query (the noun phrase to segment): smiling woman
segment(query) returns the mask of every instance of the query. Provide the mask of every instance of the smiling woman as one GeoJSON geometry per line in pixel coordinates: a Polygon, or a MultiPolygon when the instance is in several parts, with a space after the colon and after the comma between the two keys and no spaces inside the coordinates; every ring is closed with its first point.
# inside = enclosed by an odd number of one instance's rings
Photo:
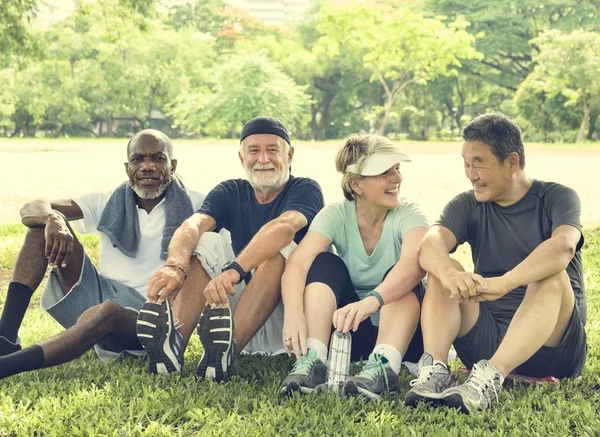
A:
{"type": "Polygon", "coordinates": [[[282,393],[300,392],[309,393],[325,380],[324,370],[332,325],[343,334],[353,330],[351,360],[369,358],[358,376],[349,378],[342,389],[347,395],[362,394],[372,398],[398,390],[398,374],[403,357],[415,362],[423,351],[422,338],[417,328],[424,287],[421,281],[424,275],[418,264],[418,244],[428,228],[427,220],[417,204],[398,198],[401,182],[400,163],[410,161],[388,138],[366,134],[350,136],[336,155],[336,168],[342,175],[342,189],[346,200],[326,207],[316,216],[305,238],[289,259],[282,281],[282,293],[285,309],[284,335],[287,351],[295,353],[298,360],[291,373],[283,382],[282,393]],[[336,249],[337,255],[327,251],[332,244],[336,249]]]}

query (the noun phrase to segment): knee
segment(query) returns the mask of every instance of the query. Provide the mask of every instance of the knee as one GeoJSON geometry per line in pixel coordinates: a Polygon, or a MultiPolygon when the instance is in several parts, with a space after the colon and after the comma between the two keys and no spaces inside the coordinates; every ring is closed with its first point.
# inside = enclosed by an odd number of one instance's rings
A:
{"type": "Polygon", "coordinates": [[[538,281],[531,284],[527,287],[527,294],[531,294],[535,293],[542,292],[546,294],[551,293],[562,294],[566,289],[570,289],[570,281],[568,275],[565,270],[561,271],[561,272],[538,281]]]}
{"type": "Polygon", "coordinates": [[[114,302],[109,300],[88,309],[78,318],[78,323],[84,322],[91,322],[95,327],[110,328],[121,313],[121,307],[114,302]]]}
{"type": "Polygon", "coordinates": [[[265,261],[257,267],[257,272],[267,272],[271,275],[277,275],[281,277],[285,268],[285,260],[283,256],[278,252],[276,255],[269,259],[265,261]]]}

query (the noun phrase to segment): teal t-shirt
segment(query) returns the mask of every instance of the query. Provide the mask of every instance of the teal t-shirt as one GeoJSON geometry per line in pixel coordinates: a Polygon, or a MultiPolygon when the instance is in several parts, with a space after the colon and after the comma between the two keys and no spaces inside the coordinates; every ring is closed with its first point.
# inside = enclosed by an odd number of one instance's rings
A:
{"type": "MultiPolygon", "coordinates": [[[[385,219],[381,236],[373,252],[370,256],[366,254],[358,226],[355,206],[355,202],[346,200],[328,205],[318,213],[311,224],[309,230],[321,233],[329,239],[348,268],[352,282],[358,295],[361,299],[381,283],[384,275],[390,268],[398,262],[401,253],[403,237],[410,230],[417,227],[428,227],[428,221],[418,205],[403,198],[399,206],[389,211],[385,219]]],[[[379,311],[370,317],[375,326],[379,326],[379,311]]]]}

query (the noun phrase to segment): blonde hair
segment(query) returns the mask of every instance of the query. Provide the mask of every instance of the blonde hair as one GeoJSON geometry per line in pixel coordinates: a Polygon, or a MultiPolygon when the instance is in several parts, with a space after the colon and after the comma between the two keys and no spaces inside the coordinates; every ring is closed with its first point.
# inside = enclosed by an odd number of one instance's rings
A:
{"type": "Polygon", "coordinates": [[[358,178],[361,178],[360,174],[367,158],[376,153],[396,153],[398,150],[391,140],[385,137],[373,134],[354,134],[347,138],[336,154],[335,162],[336,170],[342,174],[341,186],[343,191],[344,197],[348,200],[354,200],[356,196],[350,185],[351,181],[358,178]],[[352,172],[346,171],[349,165],[356,164],[352,172]]]}

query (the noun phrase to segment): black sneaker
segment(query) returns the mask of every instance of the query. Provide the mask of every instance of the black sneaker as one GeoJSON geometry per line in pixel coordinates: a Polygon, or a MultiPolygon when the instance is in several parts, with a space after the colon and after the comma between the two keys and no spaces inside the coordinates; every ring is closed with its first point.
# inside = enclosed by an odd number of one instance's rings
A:
{"type": "Polygon", "coordinates": [[[349,377],[343,388],[344,394],[352,396],[363,395],[372,399],[378,399],[383,393],[394,393],[398,391],[398,385],[399,377],[393,371],[389,365],[389,361],[381,354],[375,353],[371,353],[368,360],[361,371],[355,376],[349,377]]]}
{"type": "Polygon", "coordinates": [[[441,363],[434,363],[433,357],[425,352],[419,360],[417,378],[410,382],[411,389],[408,392],[405,398],[405,405],[411,407],[416,407],[419,402],[423,402],[434,406],[438,406],[442,404],[442,394],[445,390],[455,386],[459,383],[447,366],[441,363]]]}
{"type": "Polygon", "coordinates": [[[233,337],[233,321],[230,307],[206,307],[201,315],[197,331],[203,346],[203,354],[199,362],[197,369],[197,376],[206,379],[213,379],[218,382],[226,381],[230,376],[231,369],[237,350],[237,345],[233,337]]]}
{"type": "Polygon", "coordinates": [[[327,367],[317,356],[315,349],[309,349],[307,354],[303,355],[295,362],[291,372],[284,380],[280,392],[281,395],[291,395],[295,392],[299,392],[303,394],[310,394],[316,391],[318,386],[326,383],[327,367]]]}
{"type": "Polygon", "coordinates": [[[183,343],[183,339],[175,325],[169,301],[167,300],[161,304],[150,302],[145,303],[139,313],[136,325],[137,337],[142,346],[148,354],[149,362],[149,372],[154,373],[165,374],[181,371],[184,356],[183,343]]]}
{"type": "Polygon", "coordinates": [[[21,346],[17,338],[17,342],[12,342],[5,337],[4,336],[0,336],[0,356],[3,356],[11,354],[17,352],[21,350],[21,346]]]}

